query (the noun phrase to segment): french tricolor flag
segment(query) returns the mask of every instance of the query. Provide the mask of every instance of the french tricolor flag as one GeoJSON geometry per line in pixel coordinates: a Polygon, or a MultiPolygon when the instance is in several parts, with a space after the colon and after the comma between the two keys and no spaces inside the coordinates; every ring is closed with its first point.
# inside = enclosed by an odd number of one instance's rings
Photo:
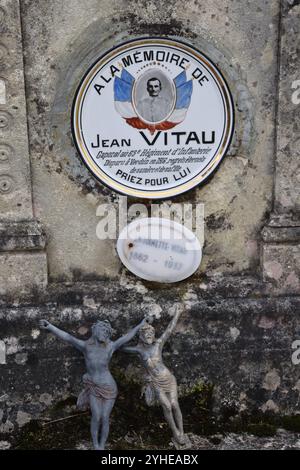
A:
{"type": "Polygon", "coordinates": [[[174,80],[176,91],[176,103],[173,111],[166,121],[155,124],[150,124],[145,122],[139,117],[137,115],[132,104],[132,91],[135,80],[133,76],[125,69],[123,69],[120,78],[115,76],[114,85],[114,95],[115,109],[126,121],[130,125],[138,129],[149,129],[152,134],[157,130],[166,130],[172,128],[180,123],[184,120],[191,101],[191,99],[193,88],[192,80],[187,80],[186,71],[182,71],[174,80]]]}

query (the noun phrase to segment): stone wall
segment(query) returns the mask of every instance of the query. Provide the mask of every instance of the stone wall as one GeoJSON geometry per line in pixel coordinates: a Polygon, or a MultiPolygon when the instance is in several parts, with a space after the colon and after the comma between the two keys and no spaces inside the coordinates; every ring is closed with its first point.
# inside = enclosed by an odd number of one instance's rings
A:
{"type": "MultiPolygon", "coordinates": [[[[198,384],[205,384],[213,390],[210,403],[211,416],[276,416],[299,414],[300,366],[292,362],[293,344],[300,336],[299,307],[299,113],[300,107],[299,44],[300,4],[292,0],[205,2],[107,0],[51,0],[1,0],[0,25],[0,309],[0,435],[13,435],[34,418],[38,418],[58,402],[78,393],[83,365],[79,355],[38,329],[38,319],[44,317],[84,339],[92,322],[100,316],[110,318],[118,334],[134,324],[148,311],[156,312],[158,329],[167,323],[169,307],[176,301],[184,304],[185,312],[166,351],[166,361],[178,376],[182,401],[198,384]],[[205,212],[205,235],[202,265],[192,278],[171,287],[138,280],[123,268],[115,252],[115,241],[96,238],[97,206],[102,203],[118,204],[118,196],[97,182],[83,165],[73,144],[70,126],[70,113],[75,90],[87,67],[106,50],[126,39],[150,35],[169,36],[190,42],[209,56],[221,69],[233,93],[236,113],[236,130],[231,149],[209,183],[173,200],[177,202],[203,203],[205,212]]],[[[135,368],[121,355],[114,361],[114,368],[133,380],[135,368]]],[[[138,202],[128,198],[128,205],[138,202]]]]}

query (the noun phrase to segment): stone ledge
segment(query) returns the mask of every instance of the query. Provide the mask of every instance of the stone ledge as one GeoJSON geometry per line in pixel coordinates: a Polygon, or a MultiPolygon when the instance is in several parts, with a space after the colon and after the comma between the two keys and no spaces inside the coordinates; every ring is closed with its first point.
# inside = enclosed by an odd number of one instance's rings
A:
{"type": "Polygon", "coordinates": [[[300,218],[298,214],[271,214],[270,221],[269,219],[268,226],[273,227],[300,227],[300,218]]]}
{"type": "Polygon", "coordinates": [[[261,233],[262,235],[262,240],[266,243],[295,243],[300,242],[300,220],[298,214],[271,214],[268,224],[264,226],[261,233]]]}
{"type": "Polygon", "coordinates": [[[38,295],[34,292],[23,296],[9,295],[0,297],[0,307],[7,307],[16,303],[21,306],[54,305],[80,305],[84,304],[101,305],[122,300],[130,303],[134,297],[142,301],[145,295],[158,295],[166,299],[179,300],[183,298],[192,303],[196,296],[213,302],[217,299],[242,299],[260,298],[266,296],[270,296],[270,292],[273,282],[263,281],[260,277],[247,275],[233,276],[228,275],[202,276],[191,281],[175,285],[170,290],[170,284],[151,283],[147,281],[143,281],[128,273],[126,276],[110,278],[99,278],[94,280],[69,282],[50,281],[45,290],[38,295]]]}
{"type": "Polygon", "coordinates": [[[46,236],[40,223],[35,220],[26,220],[15,222],[7,221],[0,221],[0,252],[36,250],[41,250],[45,248],[46,244],[46,236]]]}
{"type": "Polygon", "coordinates": [[[296,243],[300,242],[300,226],[289,227],[285,227],[265,226],[262,231],[262,238],[265,243],[296,243]]]}

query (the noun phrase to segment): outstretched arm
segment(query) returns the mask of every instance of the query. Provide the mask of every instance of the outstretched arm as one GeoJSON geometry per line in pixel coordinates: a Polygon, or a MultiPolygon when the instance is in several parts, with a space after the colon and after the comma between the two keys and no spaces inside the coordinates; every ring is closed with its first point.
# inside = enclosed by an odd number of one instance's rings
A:
{"type": "Polygon", "coordinates": [[[85,347],[85,342],[76,338],[68,333],[62,330],[61,330],[50,323],[46,320],[41,320],[40,323],[40,328],[45,329],[49,331],[55,335],[60,339],[70,344],[82,352],[84,351],[85,347]]]}
{"type": "Polygon", "coordinates": [[[131,340],[136,334],[145,322],[147,320],[143,319],[140,323],[126,334],[123,336],[117,339],[113,344],[113,351],[115,351],[131,340]]]}
{"type": "Polygon", "coordinates": [[[167,327],[165,331],[161,336],[158,341],[163,345],[169,338],[175,328],[179,318],[182,311],[181,309],[177,308],[173,317],[171,321],[167,327]]]}

